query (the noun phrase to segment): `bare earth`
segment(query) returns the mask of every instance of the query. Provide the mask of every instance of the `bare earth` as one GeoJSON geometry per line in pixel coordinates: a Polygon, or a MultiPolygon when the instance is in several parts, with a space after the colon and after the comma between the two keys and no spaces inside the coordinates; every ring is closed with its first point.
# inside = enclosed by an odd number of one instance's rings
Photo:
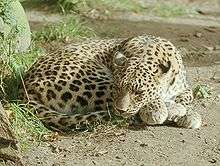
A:
{"type": "Polygon", "coordinates": [[[164,126],[148,127],[140,129],[135,129],[127,127],[116,127],[111,125],[106,127],[99,126],[95,132],[80,133],[70,136],[59,136],[57,141],[47,142],[39,146],[29,150],[24,156],[25,164],[33,166],[62,166],[85,165],[98,165],[102,166],[109,165],[122,165],[157,166],[161,165],[166,166],[206,166],[211,165],[215,166],[220,165],[220,72],[220,27],[214,27],[190,25],[182,25],[163,23],[145,22],[110,21],[88,22],[86,23],[94,29],[100,37],[128,37],[139,34],[146,33],[164,37],[172,41],[178,47],[182,47],[186,48],[184,56],[184,60],[187,67],[189,80],[194,88],[197,84],[204,84],[208,85],[212,93],[209,99],[196,99],[194,103],[194,109],[198,111],[202,116],[203,120],[203,126],[199,129],[195,130],[172,127],[173,126],[164,126]]]}

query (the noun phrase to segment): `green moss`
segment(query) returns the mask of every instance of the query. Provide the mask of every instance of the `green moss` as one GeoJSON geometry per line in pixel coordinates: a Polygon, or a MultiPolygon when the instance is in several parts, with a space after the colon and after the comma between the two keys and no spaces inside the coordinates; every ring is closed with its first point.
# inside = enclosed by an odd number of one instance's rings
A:
{"type": "Polygon", "coordinates": [[[31,36],[29,25],[25,14],[23,9],[19,1],[17,0],[10,0],[6,1],[4,0],[0,2],[0,32],[2,37],[4,38],[8,38],[8,36],[12,36],[10,41],[13,42],[14,42],[14,47],[13,49],[17,51],[24,51],[29,47],[31,38],[30,36],[31,36]]]}

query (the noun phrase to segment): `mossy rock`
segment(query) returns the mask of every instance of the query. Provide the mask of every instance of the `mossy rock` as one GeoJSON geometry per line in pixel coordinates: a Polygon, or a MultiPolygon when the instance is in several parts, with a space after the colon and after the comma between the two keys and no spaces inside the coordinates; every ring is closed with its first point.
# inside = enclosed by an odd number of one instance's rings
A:
{"type": "Polygon", "coordinates": [[[4,39],[11,35],[12,32],[13,34],[13,36],[11,40],[14,40],[15,44],[15,51],[18,52],[22,52],[26,50],[27,50],[30,45],[31,39],[31,34],[29,24],[23,8],[19,1],[17,0],[0,0],[1,5],[0,14],[0,32],[4,39]],[[12,29],[16,29],[15,31],[12,29]]]}

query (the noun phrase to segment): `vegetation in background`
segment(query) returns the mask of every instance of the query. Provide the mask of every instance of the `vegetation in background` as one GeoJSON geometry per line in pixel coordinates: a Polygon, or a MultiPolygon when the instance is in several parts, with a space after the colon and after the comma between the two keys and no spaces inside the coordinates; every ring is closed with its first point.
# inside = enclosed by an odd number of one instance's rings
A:
{"type": "Polygon", "coordinates": [[[73,11],[80,13],[87,12],[93,9],[98,9],[96,10],[105,11],[101,13],[108,14],[110,14],[115,11],[125,11],[136,12],[136,13],[140,12],[147,13],[163,17],[172,17],[184,15],[188,14],[193,13],[195,14],[194,10],[189,7],[187,11],[187,7],[182,5],[168,2],[156,2],[151,4],[145,5],[144,5],[139,2],[135,0],[92,0],[94,1],[88,0],[57,0],[57,3],[60,9],[65,13],[73,11]]]}
{"type": "Polygon", "coordinates": [[[162,2],[164,3],[157,3],[149,9],[150,13],[154,14],[161,17],[173,17],[180,16],[188,14],[192,14],[193,12],[194,14],[196,13],[192,11],[194,10],[186,7],[186,6],[174,4],[172,3],[166,3],[162,2]]]}
{"type": "Polygon", "coordinates": [[[87,37],[95,36],[95,33],[89,28],[83,25],[77,18],[72,17],[67,20],[64,21],[57,24],[52,24],[47,26],[43,28],[39,31],[35,32],[33,36],[34,41],[43,42],[48,42],[55,41],[64,42],[74,38],[87,37]]]}
{"type": "Polygon", "coordinates": [[[98,9],[104,11],[107,13],[113,11],[118,11],[116,10],[125,11],[132,11],[137,12],[142,10],[142,8],[140,4],[137,1],[133,0],[92,0],[94,1],[88,0],[57,0],[57,3],[60,8],[63,12],[64,13],[71,11],[77,12],[80,13],[86,12],[93,9],[98,9]]]}
{"type": "Polygon", "coordinates": [[[56,0],[58,5],[60,9],[62,9],[63,13],[74,11],[78,13],[81,13],[90,11],[94,9],[96,9],[100,11],[105,11],[100,13],[105,14],[111,14],[116,11],[125,11],[139,13],[146,13],[162,17],[173,17],[185,15],[190,14],[196,14],[196,10],[188,6],[189,7],[187,7],[182,4],[160,1],[148,3],[147,2],[143,3],[140,2],[142,1],[130,0],[92,0],[94,1],[88,0],[56,0]]]}
{"type": "MultiPolygon", "coordinates": [[[[90,12],[94,10],[98,11],[99,14],[103,16],[108,15],[114,14],[115,11],[125,11],[139,13],[145,13],[162,17],[173,17],[185,15],[190,14],[196,14],[196,10],[189,6],[185,6],[182,4],[168,2],[160,1],[148,3],[147,2],[143,3],[140,2],[142,1],[130,0],[52,0],[46,3],[53,9],[57,7],[64,14],[73,12],[76,14],[85,14],[90,12]]],[[[34,5],[37,7],[40,4],[45,4],[46,2],[42,0],[34,0],[35,4],[39,4],[38,5],[34,5]]],[[[32,0],[30,5],[27,4],[29,0],[25,0],[25,3],[27,6],[33,5],[33,1],[32,0]]]]}

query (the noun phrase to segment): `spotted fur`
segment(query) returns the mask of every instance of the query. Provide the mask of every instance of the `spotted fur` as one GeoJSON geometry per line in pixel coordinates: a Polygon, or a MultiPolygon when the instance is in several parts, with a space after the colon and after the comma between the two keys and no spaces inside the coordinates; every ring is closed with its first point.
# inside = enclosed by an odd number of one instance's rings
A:
{"type": "Polygon", "coordinates": [[[32,66],[26,74],[24,80],[24,88],[21,88],[20,95],[23,102],[28,102],[34,109],[36,114],[46,125],[55,130],[73,130],[82,125],[96,121],[108,120],[114,114],[133,119],[138,116],[141,122],[150,125],[161,124],[167,120],[176,122],[180,126],[188,128],[198,128],[201,123],[201,117],[195,118],[188,118],[187,108],[193,99],[192,93],[186,82],[185,70],[182,61],[181,56],[172,43],[164,39],[146,35],[125,39],[91,40],[76,44],[71,44],[57,51],[42,57],[32,66]]]}

